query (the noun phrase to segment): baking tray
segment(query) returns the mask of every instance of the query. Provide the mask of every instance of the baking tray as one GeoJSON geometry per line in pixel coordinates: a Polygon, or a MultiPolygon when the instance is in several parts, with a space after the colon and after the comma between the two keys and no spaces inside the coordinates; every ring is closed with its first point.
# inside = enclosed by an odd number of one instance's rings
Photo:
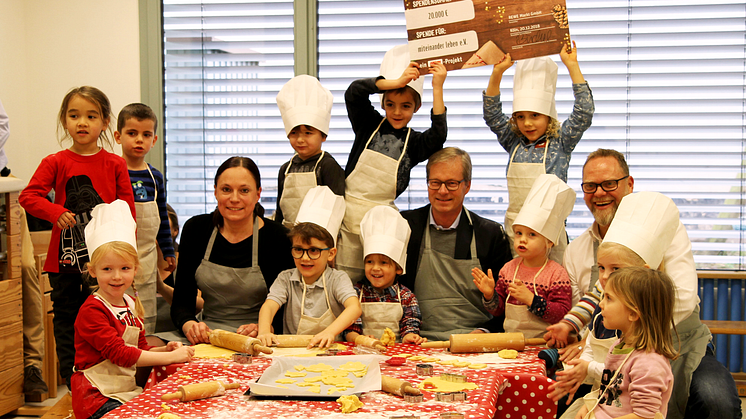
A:
{"type": "MultiPolygon", "coordinates": [[[[270,398],[284,398],[316,400],[332,399],[336,400],[339,396],[363,393],[363,392],[381,390],[381,376],[379,362],[389,358],[384,356],[368,355],[350,355],[348,356],[309,357],[283,357],[273,358],[272,363],[255,383],[251,383],[249,389],[246,394],[253,397],[270,398]],[[343,391],[338,391],[328,395],[328,390],[334,386],[320,383],[320,394],[308,391],[305,387],[299,387],[294,384],[279,384],[275,382],[277,379],[290,378],[285,376],[285,371],[296,371],[295,366],[300,365],[306,367],[317,364],[326,364],[336,369],[349,362],[360,362],[369,367],[366,375],[359,378],[350,373],[347,377],[352,379],[353,387],[343,391]]],[[[321,376],[320,372],[307,372],[307,376],[294,378],[299,382],[303,382],[305,378],[321,376]]]]}

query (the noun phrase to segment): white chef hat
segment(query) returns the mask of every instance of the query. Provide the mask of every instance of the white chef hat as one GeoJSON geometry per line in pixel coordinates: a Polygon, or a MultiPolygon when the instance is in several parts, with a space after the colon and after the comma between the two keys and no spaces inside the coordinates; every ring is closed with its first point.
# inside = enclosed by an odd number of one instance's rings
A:
{"type": "MultiPolygon", "coordinates": [[[[380,67],[380,75],[387,79],[398,79],[410,63],[410,56],[409,47],[406,43],[402,45],[398,45],[386,52],[380,67]]],[[[421,99],[423,93],[424,77],[420,76],[415,80],[409,82],[408,86],[414,89],[419,94],[421,99]]],[[[383,106],[383,95],[381,95],[381,103],[383,106]]]]}
{"type": "Polygon", "coordinates": [[[305,196],[298,213],[296,220],[297,223],[304,222],[310,222],[319,225],[328,231],[334,240],[335,246],[339,231],[345,212],[345,202],[343,197],[333,193],[329,187],[325,186],[317,186],[309,190],[305,196]]]}
{"type": "Polygon", "coordinates": [[[409,224],[401,215],[398,211],[389,206],[383,205],[379,205],[369,210],[363,218],[360,224],[360,235],[363,243],[364,257],[373,254],[382,254],[387,256],[396,262],[402,269],[405,274],[407,247],[411,232],[409,224]]]}
{"type": "Polygon", "coordinates": [[[95,250],[102,245],[109,242],[120,241],[132,245],[134,249],[137,249],[136,235],[136,223],[132,216],[129,205],[124,200],[116,200],[109,204],[100,204],[94,207],[91,214],[91,219],[85,228],[85,239],[89,257],[92,256],[95,250]]]}
{"type": "Polygon", "coordinates": [[[555,99],[558,66],[551,58],[544,56],[518,61],[515,73],[513,87],[513,112],[524,111],[537,112],[558,119],[556,108],[555,99]]]}
{"type": "Polygon", "coordinates": [[[279,92],[276,98],[287,136],[293,128],[300,125],[305,125],[313,127],[328,135],[333,101],[333,94],[327,89],[314,77],[307,75],[299,75],[288,81],[279,92]]]}
{"type": "Polygon", "coordinates": [[[556,245],[563,230],[565,220],[573,210],[576,198],[576,192],[554,174],[541,174],[535,181],[513,224],[526,226],[534,230],[556,245]]]}
{"type": "Polygon", "coordinates": [[[679,210],[671,199],[660,193],[656,192],[645,191],[626,195],[622,200],[617,210],[613,220],[604,238],[603,242],[617,243],[625,246],[637,253],[646,263],[654,269],[660,266],[666,251],[669,247],[679,226],[679,210]]]}

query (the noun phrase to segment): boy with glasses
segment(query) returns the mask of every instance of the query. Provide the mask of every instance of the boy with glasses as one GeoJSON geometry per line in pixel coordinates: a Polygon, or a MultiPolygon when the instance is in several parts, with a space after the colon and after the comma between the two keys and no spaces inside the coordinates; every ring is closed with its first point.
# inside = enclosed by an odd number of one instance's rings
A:
{"type": "Polygon", "coordinates": [[[271,329],[272,320],[282,305],[286,305],[283,326],[285,334],[309,334],[314,336],[309,344],[309,348],[317,345],[323,348],[338,340],[337,336],[353,323],[361,314],[360,304],[350,278],[345,272],[329,267],[337,253],[335,242],[344,212],[344,198],[335,194],[326,186],[319,186],[310,190],[305,197],[298,214],[298,222],[288,234],[292,241],[291,255],[293,256],[296,268],[281,272],[270,288],[267,299],[260,309],[258,324],[258,338],[265,346],[278,342],[271,329]]]}

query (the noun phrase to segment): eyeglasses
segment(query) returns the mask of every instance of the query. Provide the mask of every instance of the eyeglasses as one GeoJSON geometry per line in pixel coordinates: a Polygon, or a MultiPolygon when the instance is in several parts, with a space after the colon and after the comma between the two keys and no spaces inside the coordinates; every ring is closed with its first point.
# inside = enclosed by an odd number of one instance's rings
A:
{"type": "Polygon", "coordinates": [[[618,189],[618,182],[625,179],[629,177],[628,175],[616,180],[607,180],[600,183],[586,182],[581,184],[582,189],[584,193],[591,194],[596,192],[599,186],[606,192],[610,192],[614,191],[618,189]]]}
{"type": "Polygon", "coordinates": [[[303,257],[304,253],[307,254],[309,259],[314,260],[318,259],[323,251],[329,250],[332,248],[319,248],[313,247],[306,249],[299,247],[291,247],[291,253],[294,259],[300,259],[303,257]]]}
{"type": "Polygon", "coordinates": [[[434,190],[439,190],[444,183],[449,191],[455,191],[459,189],[461,183],[465,182],[465,180],[458,181],[454,180],[443,181],[434,179],[428,179],[427,184],[428,188],[434,190]]]}

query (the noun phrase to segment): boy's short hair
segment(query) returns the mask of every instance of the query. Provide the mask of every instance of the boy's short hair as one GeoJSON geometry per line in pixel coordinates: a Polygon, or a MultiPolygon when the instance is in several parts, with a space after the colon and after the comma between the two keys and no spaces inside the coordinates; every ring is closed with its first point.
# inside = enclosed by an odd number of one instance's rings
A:
{"type": "Polygon", "coordinates": [[[387,255],[380,253],[370,253],[364,257],[364,260],[368,258],[367,257],[372,255],[377,254],[387,259],[390,263],[394,264],[397,269],[403,270],[403,268],[399,265],[400,264],[387,255]]]}
{"type": "Polygon", "coordinates": [[[311,239],[316,239],[324,243],[328,248],[335,248],[334,239],[330,233],[324,228],[315,223],[307,222],[302,222],[295,225],[288,234],[288,237],[292,240],[296,238],[300,239],[304,244],[310,244],[311,239]]]}
{"type": "Polygon", "coordinates": [[[154,131],[157,130],[157,123],[158,125],[157,117],[153,110],[147,105],[140,103],[132,103],[125,106],[119,113],[117,119],[117,131],[121,132],[127,120],[135,117],[138,121],[151,120],[154,122],[154,131]]]}
{"type": "Polygon", "coordinates": [[[422,102],[420,94],[412,87],[408,85],[397,89],[388,90],[382,91],[383,97],[382,104],[385,108],[385,104],[386,96],[389,93],[394,93],[403,94],[408,91],[413,97],[415,104],[415,113],[420,107],[422,102]]]}

